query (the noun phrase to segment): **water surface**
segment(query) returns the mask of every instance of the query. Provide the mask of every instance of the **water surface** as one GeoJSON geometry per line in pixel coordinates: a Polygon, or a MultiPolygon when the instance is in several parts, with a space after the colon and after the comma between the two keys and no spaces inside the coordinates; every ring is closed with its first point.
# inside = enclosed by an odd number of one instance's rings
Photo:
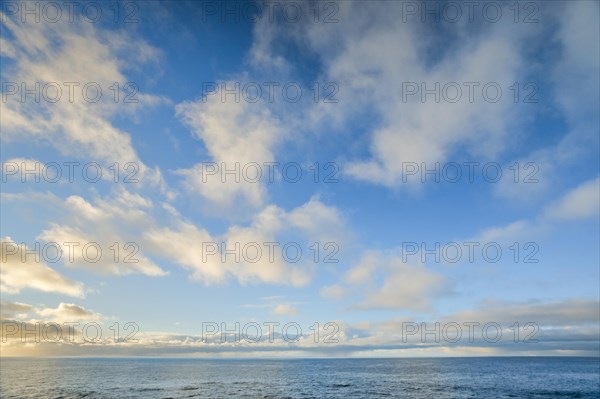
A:
{"type": "Polygon", "coordinates": [[[299,360],[241,360],[72,358],[68,359],[26,358],[1,359],[0,398],[213,398],[504,398],[600,398],[600,361],[596,358],[522,358],[353,359],[299,360]]]}

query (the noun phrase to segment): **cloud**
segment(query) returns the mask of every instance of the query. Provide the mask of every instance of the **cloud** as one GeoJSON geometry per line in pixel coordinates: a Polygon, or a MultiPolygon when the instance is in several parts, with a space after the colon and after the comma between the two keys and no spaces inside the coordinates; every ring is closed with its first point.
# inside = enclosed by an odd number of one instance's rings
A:
{"type": "MultiPolygon", "coordinates": [[[[140,331],[135,334],[136,341],[114,341],[110,338],[85,342],[81,341],[81,331],[73,331],[74,339],[57,342],[21,342],[19,331],[13,332],[9,340],[2,343],[2,356],[19,356],[36,354],[43,356],[111,356],[248,357],[387,357],[526,355],[565,355],[598,356],[598,311],[600,303],[596,300],[582,298],[551,302],[486,302],[473,309],[442,315],[437,319],[420,319],[404,317],[372,322],[359,322],[352,324],[339,320],[319,326],[317,341],[313,326],[301,326],[304,333],[291,343],[277,326],[270,340],[265,328],[259,341],[238,340],[237,342],[223,341],[219,333],[207,336],[162,332],[140,331]],[[488,339],[497,335],[495,326],[484,335],[483,329],[487,323],[500,327],[501,334],[497,343],[488,339]],[[462,333],[454,343],[456,325],[461,328],[462,333]],[[518,335],[514,324],[519,323],[518,335]]],[[[75,317],[87,317],[92,311],[70,304],[62,304],[55,308],[36,308],[26,304],[2,302],[2,314],[7,314],[6,309],[53,313],[62,309],[64,313],[73,313],[65,309],[74,308],[75,317]]],[[[3,318],[2,324],[3,334],[11,322],[3,318]]],[[[26,329],[32,331],[33,318],[26,329]]]]}
{"type": "Polygon", "coordinates": [[[36,141],[52,146],[62,154],[95,160],[106,164],[136,162],[148,182],[160,183],[159,171],[148,168],[140,159],[132,144],[130,135],[112,124],[111,119],[118,115],[134,116],[144,108],[169,102],[165,99],[141,92],[136,95],[137,102],[125,102],[124,97],[128,94],[124,87],[129,82],[124,72],[134,62],[147,64],[152,60],[159,60],[159,52],[140,38],[132,39],[122,32],[101,29],[79,20],[72,22],[63,19],[56,23],[23,23],[20,19],[2,14],[2,25],[8,36],[3,41],[3,57],[7,58],[2,73],[3,84],[15,85],[3,92],[3,110],[0,118],[3,129],[3,140],[10,142],[36,141]],[[33,89],[38,84],[39,99],[30,94],[21,102],[22,88],[33,89]],[[17,90],[17,94],[7,94],[13,89],[17,90]],[[120,94],[119,101],[115,101],[116,92],[120,94]],[[115,89],[114,83],[119,84],[119,90],[115,89]]]}
{"type": "Polygon", "coordinates": [[[517,220],[519,221],[512,222],[506,225],[488,228],[484,230],[476,237],[465,240],[465,242],[488,243],[492,242],[505,243],[510,243],[517,239],[524,237],[531,237],[533,233],[538,231],[540,226],[534,225],[535,223],[529,220],[517,220]],[[537,229],[533,227],[538,227],[537,229]]]}
{"type": "MultiPolygon", "coordinates": [[[[572,125],[585,124],[589,127],[598,126],[599,116],[597,110],[599,105],[598,90],[600,79],[597,72],[600,67],[600,56],[594,42],[600,26],[600,5],[596,2],[577,2],[573,3],[561,3],[553,10],[559,21],[559,25],[555,34],[561,45],[562,55],[553,72],[555,81],[557,85],[557,91],[555,99],[559,104],[572,125]]],[[[596,131],[588,131],[586,135],[597,138],[596,131]]]]}
{"type": "Polygon", "coordinates": [[[466,242],[489,243],[493,242],[508,245],[520,240],[527,240],[533,242],[546,232],[557,227],[561,222],[583,220],[590,218],[597,218],[600,213],[600,177],[584,182],[563,194],[556,200],[550,201],[529,219],[522,219],[499,226],[490,227],[485,229],[476,236],[463,240],[466,242]]]}
{"type": "Polygon", "coordinates": [[[0,304],[0,329],[2,333],[2,341],[1,346],[4,356],[11,351],[16,350],[18,355],[33,347],[38,354],[44,355],[46,346],[57,348],[63,348],[71,346],[77,347],[82,344],[98,343],[102,337],[102,322],[108,319],[101,314],[76,304],[62,302],[55,308],[2,300],[0,304]]]}
{"type": "Polygon", "coordinates": [[[255,304],[244,304],[243,307],[253,309],[269,309],[274,315],[290,316],[298,315],[299,311],[295,305],[300,303],[298,302],[285,302],[286,296],[269,296],[260,298],[263,303],[255,304]]]}
{"type": "Polygon", "coordinates": [[[306,203],[294,209],[286,215],[287,222],[292,226],[302,230],[314,240],[318,240],[324,243],[328,241],[335,242],[344,241],[348,239],[350,235],[344,230],[345,223],[338,209],[334,207],[325,205],[316,195],[306,203]]]}
{"type": "Polygon", "coordinates": [[[488,348],[495,355],[525,351],[529,354],[556,354],[566,350],[578,351],[582,355],[592,355],[597,352],[598,323],[600,304],[597,299],[574,298],[559,301],[545,302],[531,300],[527,302],[491,301],[482,303],[475,308],[442,315],[437,319],[412,317],[401,317],[389,320],[345,325],[346,337],[345,343],[360,348],[366,353],[378,347],[398,348],[402,346],[409,348],[413,345],[424,349],[429,348],[438,353],[445,353],[448,348],[457,355],[479,349],[488,348]],[[494,324],[500,327],[501,333],[498,342],[490,342],[483,333],[483,329],[486,324],[494,324]],[[455,327],[447,327],[453,333],[442,333],[446,327],[458,325],[462,331],[459,340],[454,343],[444,337],[455,337],[455,327]],[[469,333],[469,323],[474,327],[469,333]],[[517,335],[515,322],[519,326],[517,335]]]}
{"type": "Polygon", "coordinates": [[[222,282],[226,275],[226,269],[217,262],[206,262],[202,257],[203,252],[202,244],[214,241],[211,236],[206,230],[197,228],[195,225],[187,222],[181,222],[176,230],[166,227],[150,229],[144,233],[144,241],[150,244],[151,250],[159,256],[170,259],[186,269],[192,270],[192,278],[198,280],[202,280],[209,284],[222,282]]]}
{"type": "Polygon", "coordinates": [[[346,276],[346,280],[356,284],[369,279],[372,272],[381,269],[385,270],[385,276],[382,282],[372,291],[368,293],[365,300],[356,306],[362,309],[383,308],[392,309],[421,311],[430,310],[433,300],[448,291],[448,284],[442,275],[427,269],[422,265],[413,266],[403,262],[399,257],[378,257],[374,259],[367,255],[359,265],[350,270],[346,276]]]}
{"type": "Polygon", "coordinates": [[[2,258],[2,267],[0,275],[0,284],[4,293],[13,294],[19,293],[22,289],[33,289],[45,292],[50,292],[62,294],[75,297],[84,297],[84,287],[82,283],[72,281],[46,265],[41,256],[41,248],[28,248],[27,245],[15,243],[10,237],[3,237],[1,241],[2,250],[1,254],[2,258]]]}
{"type": "Polygon", "coordinates": [[[326,286],[321,289],[320,293],[323,297],[336,299],[338,300],[351,294],[351,290],[344,287],[339,284],[334,284],[332,285],[326,286]]]}
{"type": "MultiPolygon", "coordinates": [[[[558,46],[560,53],[555,62],[549,63],[543,73],[537,72],[539,76],[549,76],[550,81],[544,85],[548,89],[546,103],[554,107],[551,112],[559,114],[567,124],[557,143],[537,148],[515,159],[522,167],[529,163],[535,165],[535,178],[539,181],[534,184],[513,184],[511,179],[502,179],[496,187],[496,192],[500,196],[522,202],[532,200],[544,201],[558,188],[570,184],[574,171],[584,162],[598,163],[598,156],[600,117],[597,111],[600,106],[600,99],[598,95],[600,59],[595,43],[600,25],[600,5],[596,2],[581,1],[569,3],[557,2],[544,4],[544,11],[552,22],[556,24],[549,41],[558,46]]],[[[523,171],[522,176],[533,172],[533,168],[523,171]]]]}
{"type": "Polygon", "coordinates": [[[435,162],[446,161],[458,153],[467,153],[480,159],[491,159],[501,155],[511,140],[508,133],[516,126],[520,126],[524,110],[514,102],[509,86],[521,79],[527,66],[521,51],[521,41],[541,32],[534,26],[523,27],[504,21],[497,23],[470,22],[464,17],[459,23],[439,26],[423,23],[416,17],[406,22],[403,3],[386,3],[384,8],[359,2],[341,2],[336,16],[340,22],[333,24],[278,24],[259,22],[255,28],[251,59],[255,65],[293,76],[282,42],[291,42],[322,67],[318,79],[337,83],[339,103],[333,112],[320,103],[304,109],[302,118],[313,130],[322,131],[324,125],[331,124],[342,131],[353,129],[353,140],[368,144],[368,154],[357,157],[346,153],[350,160],[345,167],[346,175],[357,179],[392,187],[401,182],[403,162],[426,162],[431,168],[435,162]],[[483,92],[487,83],[501,87],[502,95],[498,101],[486,101],[483,92]],[[442,88],[448,84],[460,85],[461,95],[458,101],[448,101],[442,88]],[[423,83],[429,91],[438,85],[438,99],[431,93],[422,101],[423,83]],[[360,117],[371,122],[358,131],[352,127],[360,117]],[[407,95],[408,86],[415,84],[420,89],[417,95],[407,95]]]}
{"type": "Polygon", "coordinates": [[[81,321],[88,322],[101,320],[102,316],[100,314],[93,311],[72,303],[60,303],[57,308],[43,308],[35,310],[37,314],[47,320],[54,322],[72,322],[81,321]]]}
{"type": "Polygon", "coordinates": [[[56,308],[41,306],[34,306],[29,304],[2,300],[0,305],[0,309],[2,316],[2,320],[8,320],[15,319],[32,323],[41,322],[45,323],[52,322],[58,323],[73,322],[85,322],[100,321],[105,317],[94,311],[73,303],[65,303],[61,302],[56,308]]]}
{"type": "Polygon", "coordinates": [[[545,212],[545,216],[553,219],[566,220],[581,219],[593,217],[597,218],[600,212],[600,178],[596,178],[583,183],[567,193],[560,199],[546,208],[545,212]]]}
{"type": "MultiPolygon", "coordinates": [[[[423,103],[421,99],[406,101],[393,91],[384,96],[374,83],[370,89],[381,94],[374,99],[381,108],[383,124],[372,133],[370,149],[372,159],[365,161],[356,161],[349,164],[346,171],[350,176],[376,183],[394,186],[401,181],[403,162],[424,162],[431,167],[437,162],[444,162],[459,148],[467,148],[473,155],[490,157],[498,154],[503,147],[508,128],[509,114],[515,115],[509,100],[505,99],[493,104],[487,103],[480,97],[472,103],[465,99],[453,104],[443,101],[437,102],[431,97],[423,103]]],[[[408,64],[406,74],[398,74],[396,69],[391,69],[390,60],[381,60],[374,54],[349,54],[344,69],[354,65],[361,69],[349,71],[348,80],[364,74],[367,67],[379,69],[382,80],[399,91],[406,90],[407,84],[415,83],[423,90],[422,81],[429,90],[439,82],[440,88],[450,82],[477,82],[481,87],[488,82],[497,82],[506,88],[505,82],[515,81],[519,60],[515,56],[514,45],[505,39],[491,36],[467,47],[470,51],[462,49],[453,54],[455,58],[446,60],[427,73],[422,60],[408,58],[406,54],[415,54],[416,50],[397,52],[396,65],[408,64]],[[364,61],[374,59],[376,64],[367,66],[364,61]],[[353,63],[362,59],[362,65],[353,63]]],[[[367,33],[361,40],[364,51],[381,52],[385,50],[371,46],[371,42],[380,42],[382,47],[390,48],[394,36],[406,37],[411,34],[402,30],[397,32],[367,33]]],[[[410,46],[417,42],[409,37],[403,42],[410,46]]]]}
{"type": "Polygon", "coordinates": [[[150,212],[154,204],[147,198],[120,188],[114,192],[110,200],[98,198],[92,203],[79,196],[70,196],[60,203],[63,216],[60,223],[53,223],[38,236],[39,240],[60,245],[64,254],[64,264],[69,267],[83,268],[104,274],[122,275],[126,274],[139,273],[151,276],[163,276],[168,273],[146,256],[139,243],[144,228],[153,226],[155,222],[150,212]]]}
{"type": "Polygon", "coordinates": [[[20,319],[26,317],[28,313],[32,312],[35,308],[31,305],[27,304],[18,302],[14,302],[2,300],[0,306],[1,319],[11,319],[16,318],[20,319]]]}
{"type": "Polygon", "coordinates": [[[549,327],[572,328],[578,326],[598,326],[600,304],[598,300],[577,298],[569,298],[569,299],[547,302],[536,301],[532,300],[528,302],[518,303],[500,300],[488,301],[480,305],[477,309],[462,311],[447,317],[447,319],[468,320],[488,320],[506,324],[511,321],[516,322],[531,321],[549,327]]]}
{"type": "Polygon", "coordinates": [[[274,314],[280,315],[293,316],[298,314],[298,309],[291,305],[287,304],[277,304],[273,310],[274,314]]]}
{"type": "Polygon", "coordinates": [[[148,229],[144,235],[144,240],[155,255],[167,258],[192,271],[192,278],[208,284],[222,283],[232,278],[243,284],[254,283],[287,284],[294,286],[302,286],[310,282],[312,266],[312,254],[307,254],[308,246],[312,245],[314,240],[321,238],[344,237],[344,222],[336,208],[324,204],[315,197],[306,203],[288,212],[274,205],[268,205],[254,215],[250,224],[245,226],[233,225],[222,235],[215,235],[184,220],[178,220],[174,228],[166,227],[148,229]],[[282,247],[288,243],[299,246],[305,252],[296,264],[285,258],[282,247]]]}
{"type": "MultiPolygon", "coordinates": [[[[359,2],[341,2],[336,16],[340,22],[332,24],[298,23],[294,24],[258,22],[255,26],[253,46],[250,55],[253,65],[281,78],[295,76],[298,61],[290,55],[283,43],[290,43],[321,68],[315,71],[318,80],[337,82],[339,103],[333,109],[321,103],[301,108],[302,127],[311,135],[337,134],[356,143],[357,148],[368,148],[367,152],[351,147],[342,156],[347,160],[344,167],[345,176],[389,187],[414,187],[402,182],[404,162],[425,162],[431,170],[437,162],[469,160],[506,162],[507,167],[518,161],[522,167],[532,162],[539,168],[534,175],[540,181],[535,184],[514,184],[510,178],[504,178],[494,186],[497,195],[522,202],[545,199],[561,180],[561,172],[586,156],[596,163],[598,142],[598,71],[600,63],[595,41],[599,24],[597,2],[540,3],[540,11],[546,16],[544,23],[514,24],[511,18],[502,18],[497,24],[482,20],[478,14],[473,22],[464,16],[456,23],[424,21],[419,16],[407,17],[402,3],[389,3],[385,7],[359,2]],[[570,128],[557,140],[532,145],[534,116],[545,117],[553,105],[570,128]],[[438,102],[430,93],[422,103],[422,86],[417,94],[405,98],[406,84],[425,84],[429,90],[438,82],[442,88],[446,83],[457,82],[462,88],[462,98],[455,103],[445,101],[442,93],[438,102]],[[526,92],[524,84],[532,81],[541,89],[536,96],[540,104],[527,104],[514,100],[514,85],[519,82],[521,98],[526,92]],[[499,83],[503,93],[500,101],[493,103],[483,100],[482,90],[485,83],[499,83]],[[477,82],[474,101],[470,102],[465,82],[477,82]],[[550,59],[541,64],[537,55],[542,53],[550,59]]],[[[285,112],[286,120],[296,120],[294,112],[285,112]]],[[[407,183],[419,182],[419,175],[409,176],[407,183]]],[[[521,178],[528,176],[532,169],[521,170],[521,178]]],[[[510,15],[509,10],[503,6],[503,15],[510,15]]]]}
{"type": "MultiPolygon", "coordinates": [[[[284,131],[280,123],[262,102],[252,103],[245,101],[235,101],[230,95],[222,100],[221,93],[221,85],[215,94],[209,95],[204,99],[193,102],[186,102],[176,106],[177,114],[193,132],[195,137],[203,142],[209,157],[203,163],[199,163],[188,169],[183,169],[176,171],[185,177],[185,182],[191,190],[197,192],[215,206],[228,208],[235,204],[249,204],[254,207],[262,205],[265,200],[264,175],[262,180],[255,181],[256,164],[261,171],[269,170],[267,164],[275,162],[274,147],[283,137],[284,131]],[[252,173],[247,179],[245,173],[252,173]]],[[[235,82],[218,82],[229,88],[234,87],[235,82]]]]}
{"type": "Polygon", "coordinates": [[[63,253],[64,266],[89,270],[97,273],[117,275],[140,274],[151,276],[164,276],[169,273],[153,259],[168,260],[190,271],[192,279],[207,284],[220,284],[232,279],[244,284],[255,283],[283,284],[301,287],[309,282],[314,268],[314,255],[309,248],[317,241],[321,248],[319,261],[337,251],[347,236],[345,222],[336,208],[325,204],[315,197],[288,212],[274,205],[268,205],[253,215],[250,223],[231,225],[223,234],[216,234],[187,220],[171,204],[156,204],[149,198],[119,187],[105,197],[97,196],[90,201],[75,194],[62,199],[53,195],[27,195],[3,193],[3,199],[18,200],[52,201],[54,210],[58,211],[58,221],[51,223],[36,237],[44,243],[56,243],[63,253]],[[290,261],[283,246],[292,245],[291,254],[298,246],[302,252],[298,261],[290,261]],[[161,211],[166,217],[167,224],[160,221],[161,211]],[[226,250],[235,250],[236,254],[227,254],[226,250]]]}
{"type": "Polygon", "coordinates": [[[393,309],[401,311],[430,311],[434,300],[450,292],[450,285],[444,276],[421,265],[413,265],[403,262],[401,257],[391,254],[386,254],[376,251],[370,251],[363,254],[359,261],[345,273],[341,283],[323,287],[321,291],[322,296],[338,299],[350,297],[358,303],[349,306],[353,309],[393,309]]]}
{"type": "Polygon", "coordinates": [[[43,176],[40,164],[40,162],[34,159],[26,158],[13,158],[2,162],[2,182],[4,183],[13,175],[19,176],[20,180],[40,181],[43,176]],[[27,176],[23,176],[26,172],[27,176]]]}

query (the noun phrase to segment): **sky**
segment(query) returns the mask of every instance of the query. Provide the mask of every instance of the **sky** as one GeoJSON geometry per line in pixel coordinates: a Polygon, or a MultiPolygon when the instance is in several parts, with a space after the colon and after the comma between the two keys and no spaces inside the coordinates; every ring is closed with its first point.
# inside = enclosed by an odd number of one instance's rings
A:
{"type": "Polygon", "coordinates": [[[595,1],[494,2],[286,1],[271,2],[199,1],[35,2],[2,1],[0,19],[2,167],[1,212],[1,356],[362,357],[557,355],[599,356],[600,311],[599,126],[600,92],[599,3],[595,1]]]}

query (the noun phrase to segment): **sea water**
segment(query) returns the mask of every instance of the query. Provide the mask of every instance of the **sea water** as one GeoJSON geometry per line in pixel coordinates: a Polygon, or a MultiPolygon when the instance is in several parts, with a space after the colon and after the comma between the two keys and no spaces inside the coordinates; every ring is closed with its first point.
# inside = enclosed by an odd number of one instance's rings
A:
{"type": "Polygon", "coordinates": [[[596,358],[548,357],[512,357],[508,358],[447,358],[272,360],[235,360],[108,358],[3,358],[0,363],[0,398],[239,398],[482,398],[600,398],[600,361],[596,358]]]}

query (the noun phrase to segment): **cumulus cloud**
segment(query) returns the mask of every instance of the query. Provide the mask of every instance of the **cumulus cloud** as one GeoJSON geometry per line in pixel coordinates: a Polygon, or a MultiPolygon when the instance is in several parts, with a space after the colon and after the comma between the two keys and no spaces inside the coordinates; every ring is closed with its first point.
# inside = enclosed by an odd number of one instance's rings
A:
{"type": "Polygon", "coordinates": [[[252,283],[288,284],[301,287],[309,282],[313,268],[305,251],[314,239],[343,237],[344,223],[336,208],[324,204],[315,197],[305,204],[288,212],[274,205],[267,206],[255,214],[250,224],[245,226],[233,225],[223,235],[215,235],[184,220],[179,220],[174,228],[167,227],[150,229],[145,232],[144,239],[155,254],[167,258],[192,271],[192,278],[209,284],[222,283],[232,278],[244,284],[252,283]],[[288,262],[281,247],[289,242],[304,248],[304,256],[296,263],[288,262]],[[295,238],[290,241],[282,239],[290,236],[295,238]]]}
{"type": "Polygon", "coordinates": [[[43,259],[41,247],[31,248],[24,244],[15,242],[9,237],[5,237],[1,239],[1,246],[2,266],[0,274],[0,284],[4,293],[14,294],[18,293],[24,289],[32,289],[47,292],[52,292],[77,297],[84,297],[84,287],[82,283],[73,281],[65,277],[55,270],[49,267],[43,259]]]}
{"type": "MultiPolygon", "coordinates": [[[[424,162],[430,166],[446,160],[459,146],[469,148],[473,154],[488,156],[493,155],[502,149],[503,139],[507,132],[509,118],[505,115],[514,113],[509,100],[505,99],[491,105],[481,97],[472,103],[465,99],[453,104],[441,100],[437,102],[431,97],[422,102],[421,97],[407,101],[400,97],[399,91],[405,90],[411,82],[419,86],[419,92],[423,90],[422,81],[426,84],[425,88],[431,90],[437,83],[441,87],[450,82],[475,82],[482,86],[489,82],[502,82],[500,86],[506,87],[506,82],[515,81],[519,61],[515,56],[514,45],[498,36],[476,42],[474,50],[463,50],[454,55],[456,59],[446,61],[428,73],[422,61],[416,58],[416,50],[407,52],[415,57],[407,60],[404,52],[394,62],[395,66],[408,63],[409,74],[398,74],[390,60],[374,67],[381,70],[382,78],[398,91],[375,97],[386,101],[383,111],[384,125],[373,131],[370,149],[373,159],[349,163],[347,171],[350,175],[360,179],[392,186],[399,182],[403,171],[403,162],[424,162]]],[[[370,45],[382,33],[368,34],[361,40],[365,49],[381,53],[383,49],[377,49],[370,45]]],[[[356,60],[377,60],[375,53],[360,58],[357,54],[349,56],[346,62],[352,66],[356,60]]],[[[395,32],[385,32],[384,43],[391,43],[391,37],[411,35],[402,30],[395,32]]],[[[364,69],[374,66],[357,64],[360,69],[350,71],[349,81],[355,75],[364,74],[364,69]]],[[[409,45],[417,42],[409,37],[404,41],[409,45]]]]}
{"type": "Polygon", "coordinates": [[[76,304],[70,303],[61,303],[55,308],[42,305],[36,306],[23,303],[2,300],[0,304],[0,328],[2,335],[2,341],[0,345],[4,356],[11,352],[18,356],[24,354],[22,350],[32,349],[41,356],[45,354],[45,345],[54,350],[72,346],[78,348],[81,344],[99,343],[102,338],[102,324],[107,318],[101,314],[76,304]],[[88,326],[92,327],[88,332],[88,326]]]}
{"type": "Polygon", "coordinates": [[[18,319],[26,317],[28,313],[34,311],[34,306],[27,304],[18,302],[14,302],[2,300],[0,306],[1,319],[12,319],[16,318],[18,319]]]}
{"type": "Polygon", "coordinates": [[[393,309],[401,311],[430,311],[434,300],[450,292],[450,284],[443,275],[427,268],[423,265],[414,265],[404,262],[401,257],[393,254],[386,254],[376,251],[370,251],[363,254],[359,261],[345,273],[340,283],[323,287],[321,291],[322,296],[338,299],[346,297],[351,297],[358,302],[349,306],[354,309],[393,309]]]}
{"type": "MultiPolygon", "coordinates": [[[[262,102],[252,103],[245,101],[234,101],[231,95],[222,99],[220,84],[217,91],[203,99],[193,102],[187,102],[177,105],[177,114],[193,132],[195,137],[203,142],[209,157],[203,163],[199,163],[188,169],[182,169],[177,172],[184,176],[187,186],[217,206],[229,207],[234,204],[247,203],[255,207],[262,205],[266,196],[264,185],[264,179],[255,181],[256,169],[264,173],[275,160],[274,147],[282,139],[284,131],[280,123],[262,102]],[[235,172],[227,174],[228,170],[235,172]]],[[[218,82],[229,88],[234,87],[235,82],[218,82]]]]}
{"type": "Polygon", "coordinates": [[[42,308],[36,309],[36,313],[45,320],[48,320],[54,322],[74,322],[81,321],[88,322],[101,320],[102,316],[98,313],[75,304],[71,303],[61,303],[55,308],[42,308]]]}
{"type": "Polygon", "coordinates": [[[48,323],[49,322],[61,323],[70,322],[84,322],[101,321],[104,316],[94,311],[73,303],[65,303],[61,302],[56,308],[41,306],[34,306],[26,303],[14,302],[6,300],[2,300],[0,307],[0,311],[2,315],[2,320],[9,320],[14,319],[31,323],[40,322],[48,323]]]}
{"type": "Polygon", "coordinates": [[[150,212],[153,206],[150,200],[138,194],[119,188],[110,200],[98,198],[94,204],[79,196],[70,196],[60,203],[64,217],[60,223],[53,223],[39,235],[39,239],[45,242],[58,244],[62,249],[64,254],[64,264],[69,267],[83,268],[104,274],[114,274],[119,275],[137,273],[153,276],[163,276],[167,273],[146,256],[140,246],[141,230],[155,223],[150,212]]]}
{"type": "Polygon", "coordinates": [[[153,252],[160,256],[171,259],[181,266],[192,271],[192,278],[199,280],[203,280],[208,283],[214,283],[222,281],[225,277],[226,271],[218,262],[206,262],[202,257],[202,243],[214,242],[211,236],[207,231],[187,222],[182,222],[176,230],[166,227],[150,229],[144,233],[144,240],[150,244],[153,252]]]}

